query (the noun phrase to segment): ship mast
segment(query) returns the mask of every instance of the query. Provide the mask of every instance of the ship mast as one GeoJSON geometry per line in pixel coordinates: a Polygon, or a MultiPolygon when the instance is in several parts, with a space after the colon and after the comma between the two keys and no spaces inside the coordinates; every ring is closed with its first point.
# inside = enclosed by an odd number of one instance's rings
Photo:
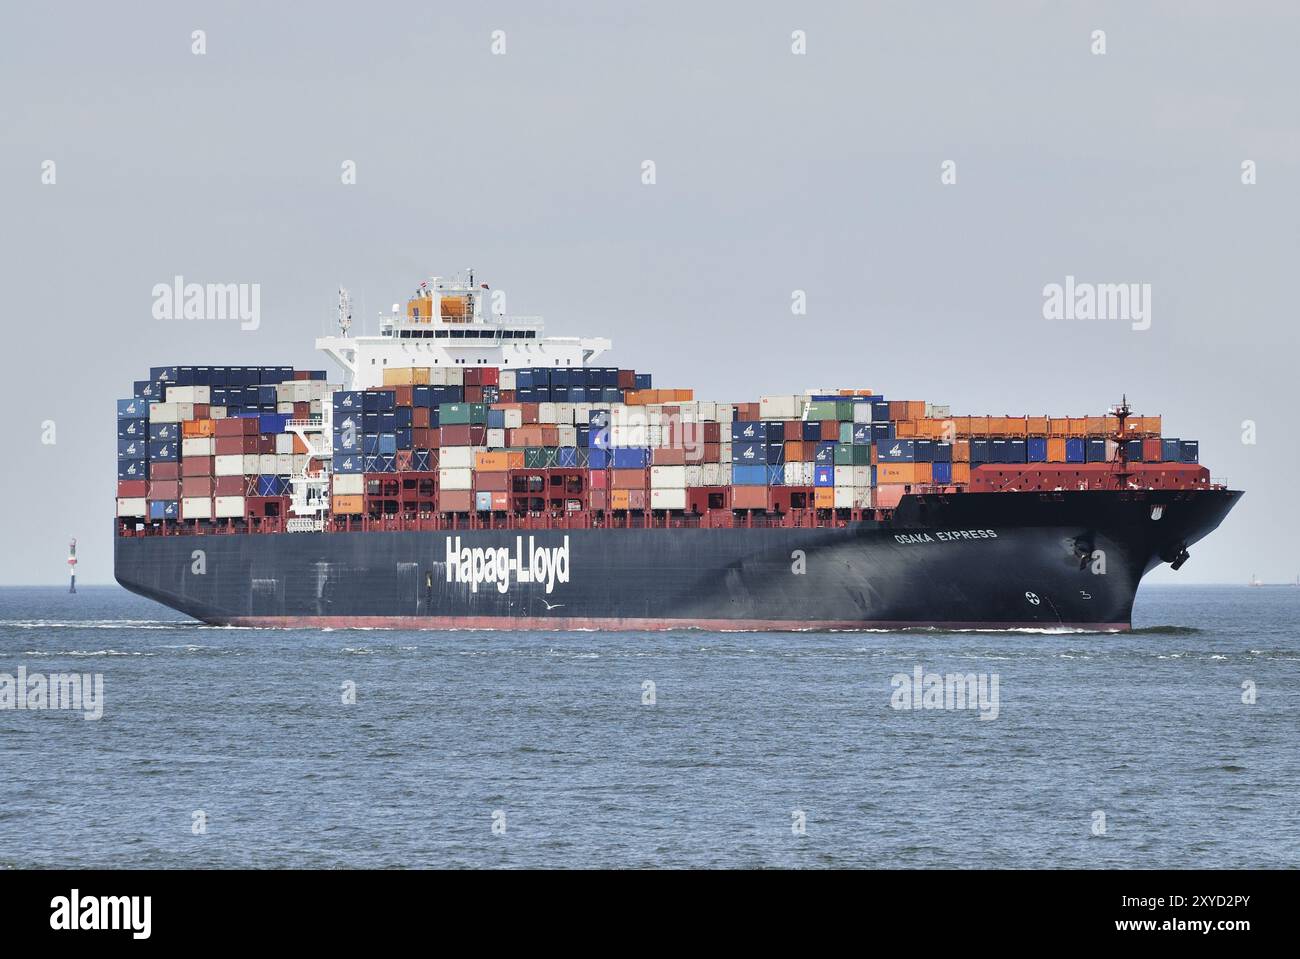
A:
{"type": "Polygon", "coordinates": [[[75,578],[77,561],[76,552],[76,539],[74,538],[70,541],[69,554],[67,560],[70,573],[70,587],[69,591],[72,595],[76,593],[76,583],[75,578]]]}
{"type": "Polygon", "coordinates": [[[1111,413],[1118,418],[1118,429],[1115,437],[1117,445],[1114,474],[1119,488],[1124,489],[1128,488],[1132,473],[1129,469],[1127,446],[1126,421],[1132,412],[1127,400],[1126,394],[1123,394],[1120,404],[1113,407],[1111,413]]]}

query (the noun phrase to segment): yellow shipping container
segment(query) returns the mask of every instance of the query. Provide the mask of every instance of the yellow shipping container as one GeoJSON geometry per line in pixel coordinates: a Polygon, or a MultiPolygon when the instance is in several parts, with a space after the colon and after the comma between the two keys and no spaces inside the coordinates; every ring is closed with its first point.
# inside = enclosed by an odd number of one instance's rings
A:
{"type": "Polygon", "coordinates": [[[391,367],[383,369],[382,381],[384,386],[396,386],[413,385],[414,381],[414,372],[413,368],[407,367],[391,367]]]}

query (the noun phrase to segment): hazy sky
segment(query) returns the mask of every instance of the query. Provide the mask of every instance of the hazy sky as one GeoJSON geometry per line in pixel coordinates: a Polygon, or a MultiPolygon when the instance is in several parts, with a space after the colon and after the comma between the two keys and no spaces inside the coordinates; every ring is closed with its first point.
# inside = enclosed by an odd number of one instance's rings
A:
{"type": "Polygon", "coordinates": [[[196,363],[330,366],[311,343],[329,325],[335,288],[344,283],[368,316],[403,298],[423,277],[473,266],[521,312],[546,316],[549,332],[612,337],[611,363],[653,371],[660,386],[694,386],[700,398],[738,400],[813,387],[865,386],[892,397],[949,402],[956,413],[1099,414],[1125,391],[1140,412],[1164,414],[1167,435],[1200,439],[1202,461],[1248,495],[1178,574],[1154,573],[1158,581],[1292,580],[1300,570],[1297,484],[1295,268],[1300,249],[1299,7],[1288,3],[534,3],[254,3],[8,4],[0,31],[0,208],[7,367],[0,389],[7,459],[0,481],[6,512],[0,583],[62,582],[67,538],[79,537],[82,581],[110,581],[115,473],[114,401],[153,365],[196,363]],[[231,321],[155,321],[150,290],[178,274],[194,282],[260,283],[263,321],[254,333],[231,321]],[[1070,275],[1091,283],[1151,283],[1152,328],[1138,333],[1122,320],[1044,320],[1042,287],[1070,275]],[[791,315],[791,291],[807,291],[807,316],[791,315]],[[642,185],[642,161],[655,161],[657,183],[642,185]],[[791,53],[794,30],[806,31],[806,55],[791,53]],[[945,160],[956,161],[956,184],[939,182],[945,160]],[[505,31],[506,55],[492,54],[494,30],[505,31]],[[194,30],[206,31],[206,54],[192,53],[194,30]],[[1093,54],[1093,30],[1105,30],[1106,54],[1093,54]],[[56,422],[56,444],[41,443],[45,420],[56,422]],[[1244,420],[1255,422],[1257,443],[1242,443],[1244,420]],[[356,163],[356,185],[340,182],[347,160],[356,163]],[[1246,160],[1256,164],[1257,184],[1241,183],[1246,160]],[[54,160],[55,184],[41,183],[46,160],[54,160]]]}

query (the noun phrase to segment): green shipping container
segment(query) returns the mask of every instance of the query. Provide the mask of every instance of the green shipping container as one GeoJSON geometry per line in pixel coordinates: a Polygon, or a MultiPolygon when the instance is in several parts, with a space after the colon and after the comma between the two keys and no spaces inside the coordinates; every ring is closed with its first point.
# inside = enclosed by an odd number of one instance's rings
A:
{"type": "Polygon", "coordinates": [[[870,445],[837,444],[835,451],[835,465],[857,466],[862,465],[870,465],[870,445]]]}
{"type": "Polygon", "coordinates": [[[533,469],[550,468],[556,466],[556,448],[550,447],[526,447],[524,455],[524,462],[525,468],[533,469]]]}
{"type": "Polygon", "coordinates": [[[830,420],[847,421],[853,421],[853,404],[851,400],[822,400],[809,402],[805,420],[826,421],[830,420]]]}
{"type": "Polygon", "coordinates": [[[454,404],[439,404],[439,426],[446,425],[474,425],[485,424],[487,419],[487,404],[478,404],[454,403],[454,404]]]}

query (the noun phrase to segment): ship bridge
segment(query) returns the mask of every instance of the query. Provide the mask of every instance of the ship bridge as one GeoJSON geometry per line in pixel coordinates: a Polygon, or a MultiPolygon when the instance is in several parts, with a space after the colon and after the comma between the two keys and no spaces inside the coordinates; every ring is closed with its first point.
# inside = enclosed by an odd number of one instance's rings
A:
{"type": "Polygon", "coordinates": [[[391,367],[494,366],[505,368],[550,367],[582,367],[590,364],[612,347],[606,338],[545,337],[541,317],[509,315],[492,311],[492,292],[487,284],[475,284],[473,270],[453,278],[431,277],[409,299],[404,313],[396,303],[391,314],[381,314],[378,335],[351,336],[351,306],[346,289],[339,292],[339,334],[316,339],[316,348],[328,354],[347,372],[349,388],[359,390],[383,385],[384,370],[391,367]]]}

